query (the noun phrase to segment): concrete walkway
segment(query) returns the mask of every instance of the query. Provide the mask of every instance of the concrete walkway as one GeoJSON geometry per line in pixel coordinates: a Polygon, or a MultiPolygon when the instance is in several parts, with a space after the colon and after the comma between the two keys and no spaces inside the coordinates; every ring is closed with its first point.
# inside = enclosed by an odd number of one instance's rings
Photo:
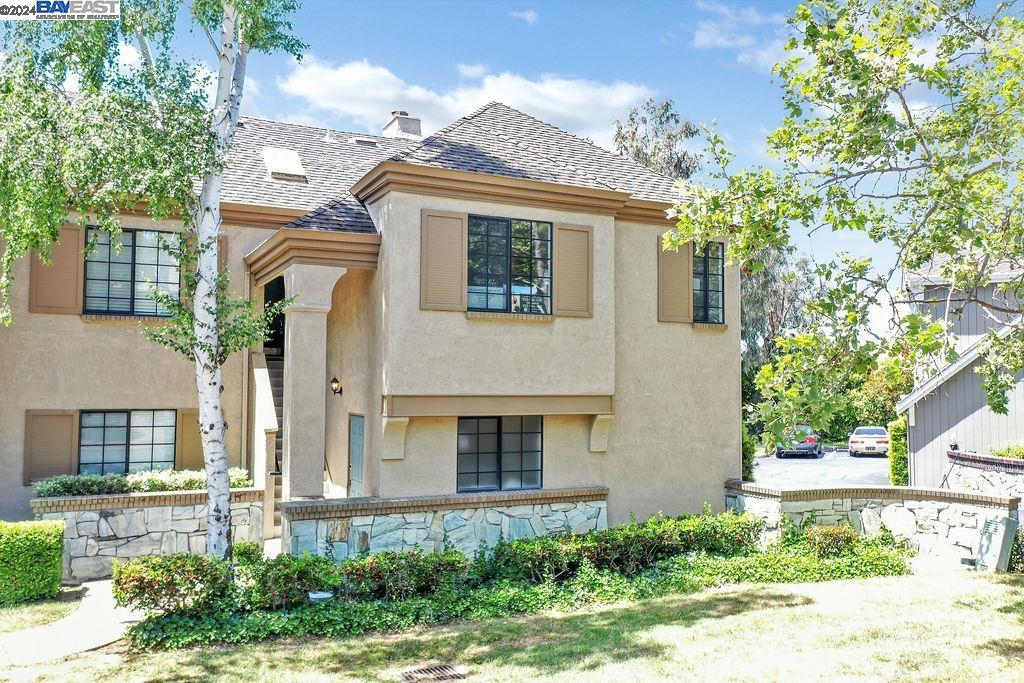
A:
{"type": "Polygon", "coordinates": [[[141,614],[127,608],[117,608],[114,603],[110,580],[85,582],[84,586],[85,592],[78,609],[63,619],[30,629],[0,634],[0,668],[36,664],[99,648],[120,639],[129,625],[136,623],[142,618],[141,614]]]}

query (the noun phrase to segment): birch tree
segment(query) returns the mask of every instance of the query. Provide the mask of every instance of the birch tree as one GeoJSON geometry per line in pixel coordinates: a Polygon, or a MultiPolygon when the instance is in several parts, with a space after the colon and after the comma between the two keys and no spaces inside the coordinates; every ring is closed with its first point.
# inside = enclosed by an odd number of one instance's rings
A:
{"type": "Polygon", "coordinates": [[[184,223],[183,239],[162,245],[178,257],[181,275],[180,296],[154,290],[154,298],[173,315],[168,324],[142,329],[146,337],[180,352],[194,363],[208,492],[207,554],[231,557],[230,500],[221,368],[229,355],[264,339],[280,304],[260,310],[229,296],[227,274],[218,271],[221,195],[224,164],[237,127],[249,52],[301,54],[304,45],[291,34],[290,16],[297,8],[296,0],[158,0],[123,0],[121,21],[13,22],[5,36],[0,79],[0,234],[4,249],[0,262],[0,322],[11,324],[9,292],[14,261],[33,252],[46,261],[69,213],[82,223],[118,236],[122,212],[142,208],[154,219],[177,217],[184,223]],[[209,46],[213,69],[202,59],[182,54],[184,40],[176,33],[184,14],[209,46]]]}

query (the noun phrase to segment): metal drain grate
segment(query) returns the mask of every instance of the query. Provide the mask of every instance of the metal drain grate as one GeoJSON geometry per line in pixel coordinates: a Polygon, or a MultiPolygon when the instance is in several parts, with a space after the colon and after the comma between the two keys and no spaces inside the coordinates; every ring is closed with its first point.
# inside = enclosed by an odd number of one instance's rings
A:
{"type": "Polygon", "coordinates": [[[431,681],[440,681],[463,680],[468,678],[468,670],[464,667],[445,663],[424,666],[401,673],[399,680],[403,683],[411,683],[431,681]]]}

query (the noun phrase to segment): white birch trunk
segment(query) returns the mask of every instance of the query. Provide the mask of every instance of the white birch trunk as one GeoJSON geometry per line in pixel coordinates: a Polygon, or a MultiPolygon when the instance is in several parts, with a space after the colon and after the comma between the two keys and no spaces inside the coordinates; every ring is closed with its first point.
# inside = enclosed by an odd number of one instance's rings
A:
{"type": "MultiPolygon", "coordinates": [[[[222,175],[218,172],[204,176],[195,223],[199,250],[197,262],[198,279],[194,301],[196,346],[194,350],[197,388],[199,400],[199,426],[203,446],[208,492],[208,528],[206,554],[230,560],[231,530],[230,488],[225,435],[226,429],[221,398],[223,389],[220,362],[217,356],[219,333],[216,316],[216,285],[218,269],[222,175]]],[[[213,111],[212,126],[220,150],[225,152],[232,140],[236,128],[244,78],[246,50],[238,33],[236,7],[225,3],[220,39],[216,98],[213,111]]]]}

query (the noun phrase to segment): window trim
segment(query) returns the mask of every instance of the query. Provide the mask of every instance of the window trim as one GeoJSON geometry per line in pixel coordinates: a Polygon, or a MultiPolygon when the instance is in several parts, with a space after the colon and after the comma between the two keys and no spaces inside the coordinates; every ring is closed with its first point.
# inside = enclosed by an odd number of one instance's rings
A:
{"type": "MultiPolygon", "coordinates": [[[[88,413],[126,413],[125,469],[122,474],[126,477],[129,473],[131,438],[131,413],[135,411],[158,412],[173,412],[175,422],[173,427],[174,431],[174,457],[172,461],[171,471],[175,471],[178,464],[178,425],[180,417],[178,408],[158,408],[114,408],[92,409],[81,409],[77,411],[77,430],[78,434],[75,452],[75,464],[76,474],[82,474],[81,469],[82,465],[81,458],[83,422],[83,416],[88,413]]],[[[158,444],[150,442],[151,447],[158,444]]],[[[162,441],[159,445],[168,445],[162,441]]],[[[143,471],[159,471],[151,469],[143,471]]],[[[153,462],[151,454],[150,465],[153,462]]],[[[106,429],[105,423],[102,429],[106,429]]]]}
{"type": "MultiPolygon", "coordinates": [[[[455,485],[456,493],[472,494],[473,493],[503,491],[533,491],[543,489],[544,485],[544,415],[486,415],[482,416],[461,416],[456,419],[456,452],[455,485]],[[472,419],[476,420],[495,419],[498,423],[496,435],[497,440],[496,453],[496,479],[498,483],[497,487],[464,489],[459,487],[458,480],[459,473],[458,464],[458,421],[464,419],[472,419]],[[540,419],[540,459],[538,471],[539,482],[537,486],[513,488],[502,488],[502,481],[503,470],[502,465],[502,437],[504,433],[503,429],[502,420],[509,417],[517,417],[521,419],[528,417],[536,417],[540,419]]],[[[524,472],[520,459],[520,475],[524,472]]],[[[479,475],[479,461],[475,472],[479,475]]],[[[524,433],[521,426],[519,432],[520,436],[524,433]]],[[[523,451],[521,446],[519,452],[521,458],[523,451]]],[[[475,434],[479,437],[479,429],[475,434]]],[[[479,450],[475,454],[479,458],[479,450]]],[[[525,471],[534,471],[530,469],[525,471]]]]}
{"type": "Polygon", "coordinates": [[[695,302],[691,302],[692,310],[691,318],[694,324],[716,326],[724,326],[726,322],[726,300],[725,262],[724,243],[717,240],[712,240],[705,246],[703,254],[699,254],[695,243],[693,250],[691,265],[691,279],[700,278],[703,303],[700,307],[695,302]],[[709,320],[709,314],[712,309],[709,302],[709,264],[708,245],[713,243],[721,245],[722,253],[720,258],[722,265],[721,275],[722,279],[722,302],[720,307],[713,307],[721,310],[721,321],[715,321],[709,320]],[[703,272],[698,274],[694,266],[699,258],[703,263],[703,272]]]}
{"type": "MultiPolygon", "coordinates": [[[[465,283],[466,297],[466,311],[477,313],[501,313],[519,315],[554,316],[554,234],[556,225],[554,221],[478,214],[467,214],[465,227],[466,245],[466,279],[465,283]],[[548,304],[548,313],[528,313],[512,310],[512,264],[513,256],[512,239],[512,225],[514,221],[521,221],[533,224],[542,223],[549,225],[547,244],[548,244],[548,281],[549,291],[546,297],[548,304]],[[507,238],[508,248],[505,257],[507,291],[505,295],[505,306],[501,309],[472,307],[469,302],[470,273],[469,260],[471,252],[470,243],[470,224],[475,219],[502,221],[508,225],[507,238]]],[[[487,292],[484,297],[489,300],[491,295],[487,292]]],[[[530,257],[532,261],[545,260],[530,257]]],[[[531,241],[541,241],[535,240],[531,237],[531,241]]]]}
{"type": "MultiPolygon", "coordinates": [[[[135,313],[135,287],[136,255],[137,241],[134,233],[143,232],[148,232],[166,235],[180,235],[181,233],[171,230],[152,230],[145,228],[122,228],[122,233],[128,232],[133,233],[131,249],[131,295],[128,299],[130,311],[113,311],[109,309],[109,286],[110,280],[109,269],[110,261],[108,256],[108,272],[106,280],[108,284],[107,309],[89,309],[88,304],[87,286],[89,279],[88,275],[89,253],[83,255],[82,276],[82,315],[115,316],[133,318],[154,318],[165,319],[173,317],[170,313],[163,314],[158,312],[148,313],[135,313]]],[[[89,245],[90,231],[101,231],[98,225],[88,225],[84,231],[85,248],[89,245]]],[[[176,266],[178,274],[179,299],[180,301],[181,272],[180,263],[176,266]]]]}

